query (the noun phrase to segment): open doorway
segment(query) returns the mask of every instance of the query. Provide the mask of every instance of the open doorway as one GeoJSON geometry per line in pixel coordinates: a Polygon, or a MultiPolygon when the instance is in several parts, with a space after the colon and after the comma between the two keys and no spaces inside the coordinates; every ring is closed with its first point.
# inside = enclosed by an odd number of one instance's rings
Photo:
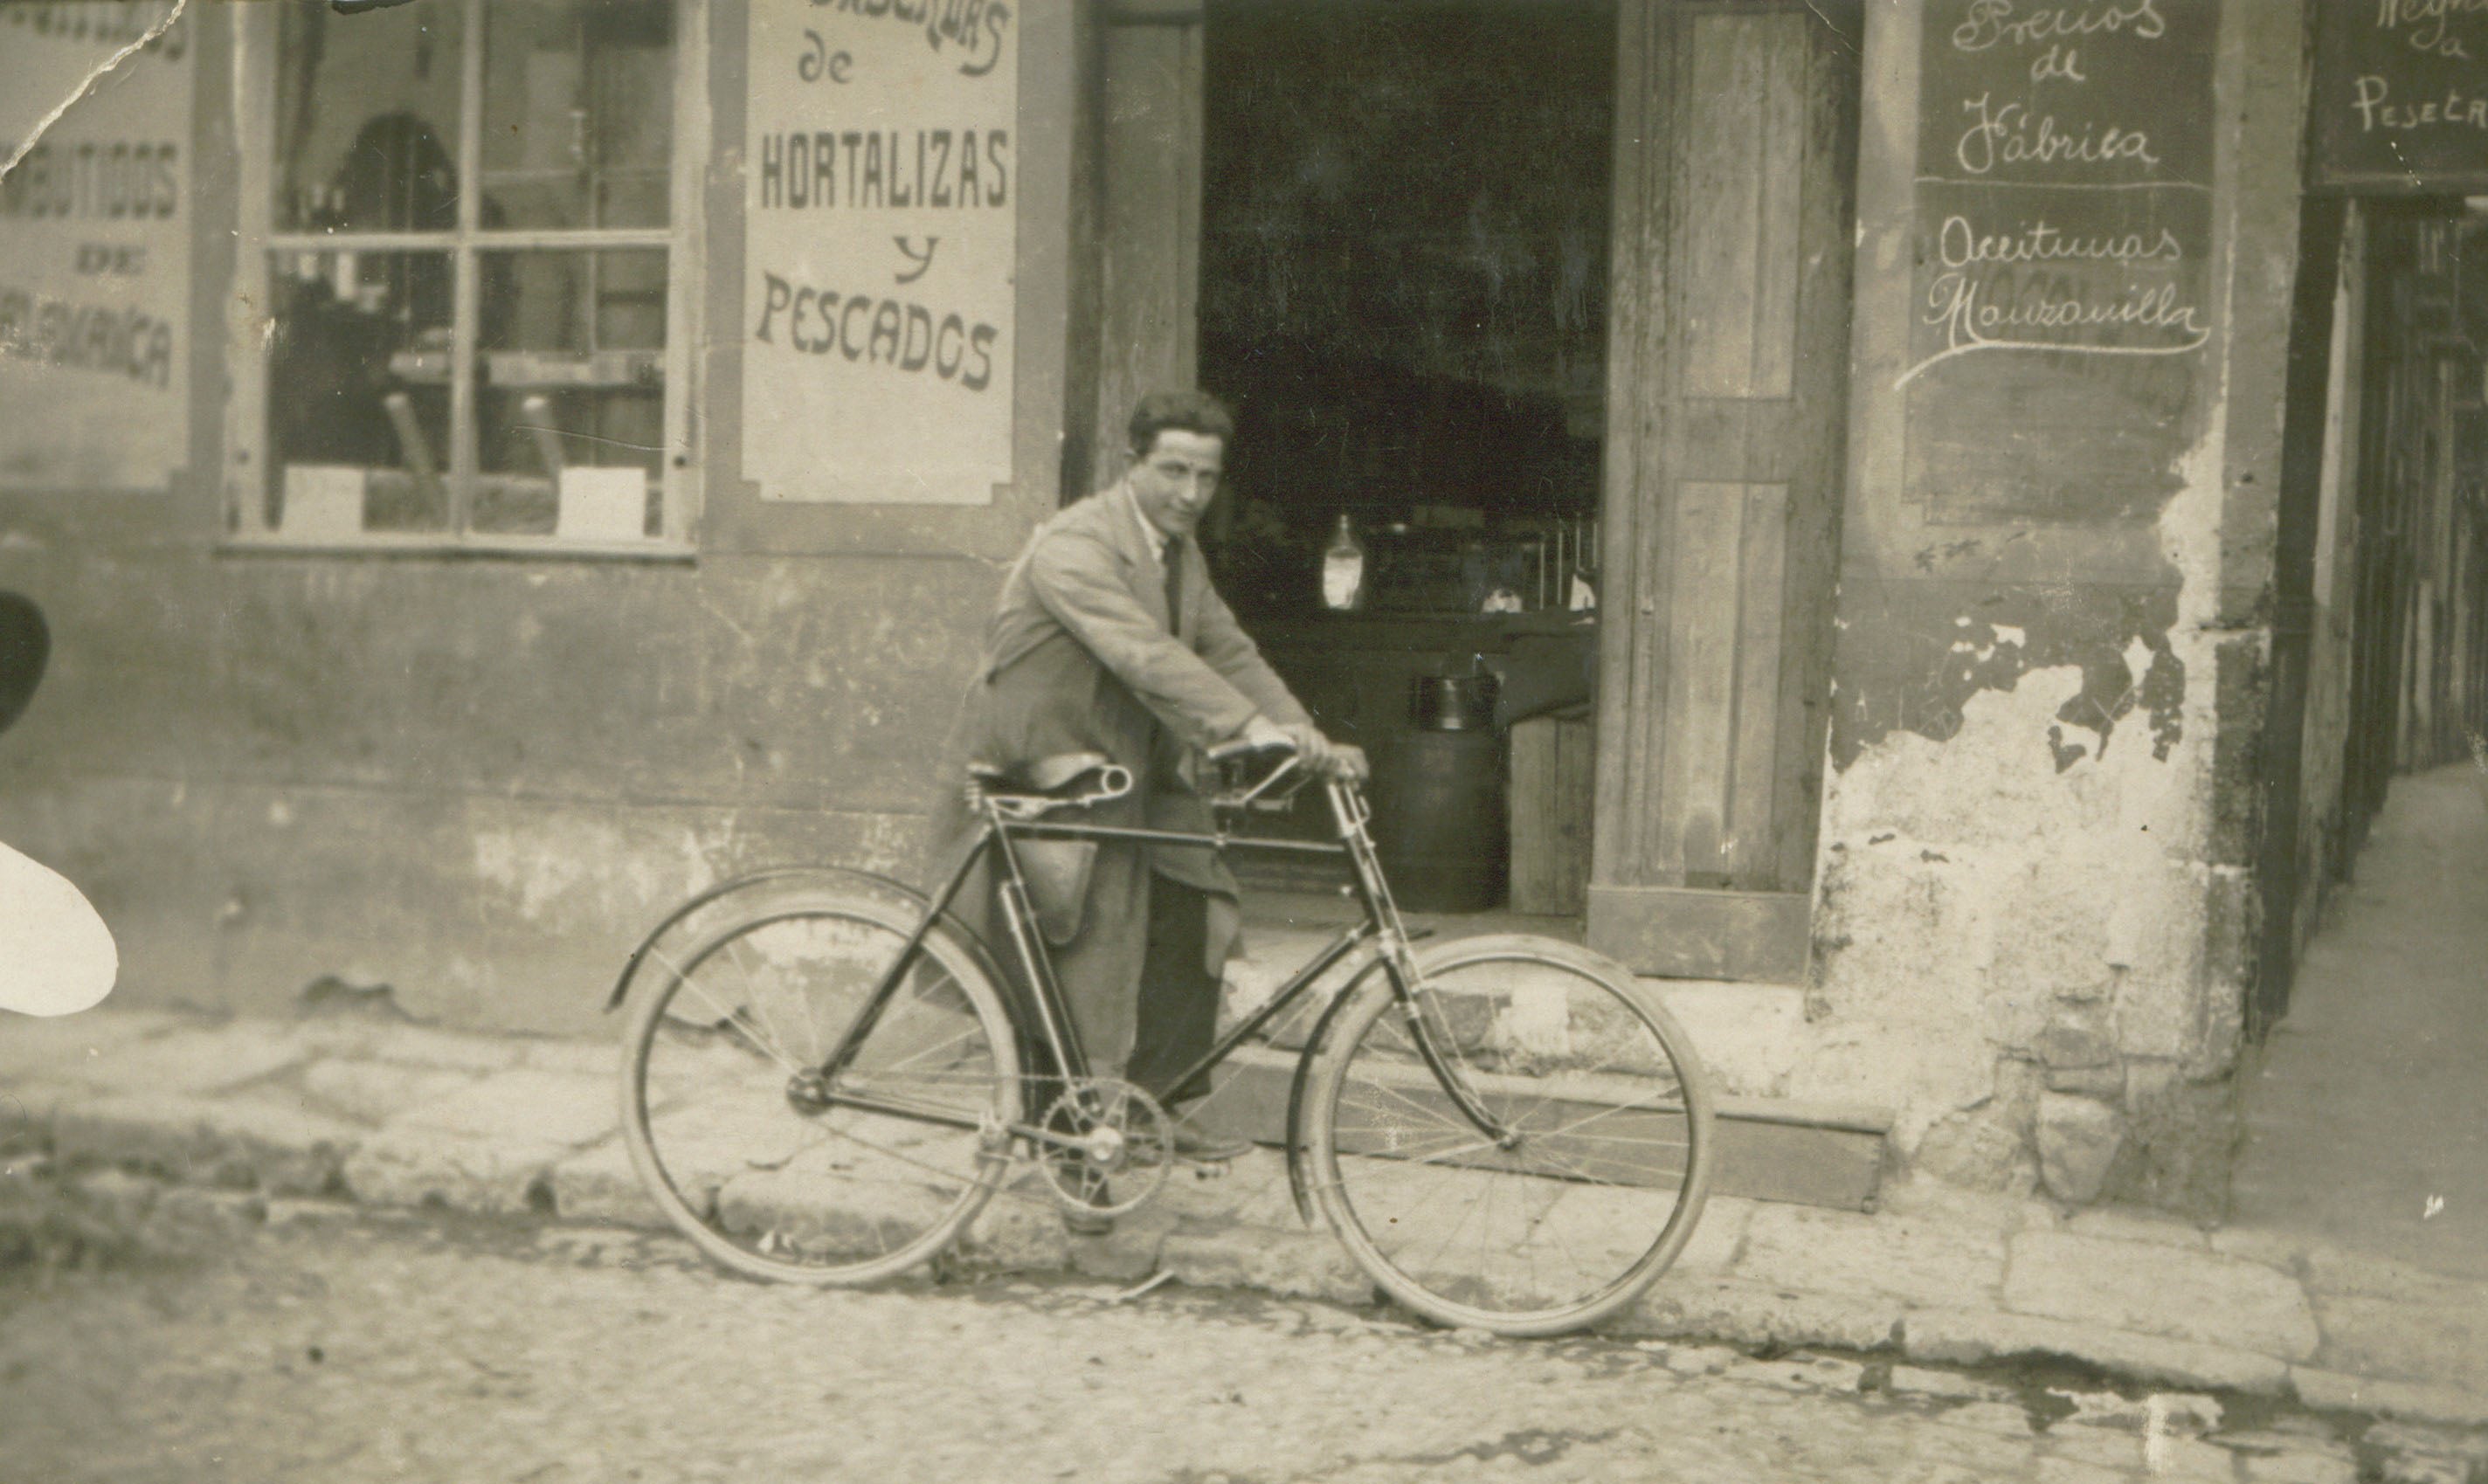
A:
{"type": "Polygon", "coordinates": [[[2488,1090],[2475,1074],[2488,1050],[2477,966],[2488,951],[2488,759],[2473,761],[2488,723],[2488,217],[2457,198],[2310,200],[2305,209],[2283,468],[2272,714],[2266,751],[2265,929],[2241,1102],[2245,1135],[2231,1180],[2231,1216],[2468,1278],[2488,1278],[2488,1227],[2451,1203],[2488,1187],[2488,1090]]]}
{"type": "Polygon", "coordinates": [[[1117,466],[1111,433],[1147,386],[1197,382],[1240,403],[1244,425],[1202,541],[1248,627],[1328,727],[1366,745],[1377,764],[1376,805],[1395,877],[1447,911],[1523,908],[1642,973],[1795,984],[1805,961],[1827,706],[1845,429],[1859,58],[1856,7],[1819,0],[1535,4],[1520,0],[1128,0],[1104,12],[1099,69],[1095,289],[1094,398],[1066,444],[1067,484],[1117,466]],[[1322,597],[1333,545],[1354,556],[1361,600],[1342,612],[1322,597]]]}
{"type": "MultiPolygon", "coordinates": [[[[1600,468],[1606,415],[1608,267],[1618,20],[1612,4],[1545,5],[1520,0],[1210,0],[1203,13],[1198,348],[1200,383],[1234,403],[1240,422],[1226,495],[1202,539],[1230,602],[1328,732],[1365,746],[1376,767],[1377,832],[1396,884],[1413,909],[1579,916],[1590,867],[1600,468]]],[[[1274,874],[1262,886],[1313,884],[1274,874]]]]}

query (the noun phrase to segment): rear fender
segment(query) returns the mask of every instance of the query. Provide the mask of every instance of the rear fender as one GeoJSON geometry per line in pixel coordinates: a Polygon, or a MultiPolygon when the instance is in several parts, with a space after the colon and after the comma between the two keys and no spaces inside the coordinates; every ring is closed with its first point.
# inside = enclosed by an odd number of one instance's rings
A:
{"type": "MultiPolygon", "coordinates": [[[[737,893],[797,884],[807,877],[826,886],[857,882],[873,891],[903,900],[920,914],[930,903],[924,893],[893,878],[874,872],[835,865],[790,865],[764,869],[714,885],[676,908],[632,950],[602,1010],[608,1015],[624,1003],[634,981],[666,935],[704,909],[737,893]]],[[[1027,1009],[1017,977],[1004,973],[988,943],[954,913],[946,910],[939,926],[968,950],[979,967],[1012,1006],[1015,1015],[1027,1009]]]]}

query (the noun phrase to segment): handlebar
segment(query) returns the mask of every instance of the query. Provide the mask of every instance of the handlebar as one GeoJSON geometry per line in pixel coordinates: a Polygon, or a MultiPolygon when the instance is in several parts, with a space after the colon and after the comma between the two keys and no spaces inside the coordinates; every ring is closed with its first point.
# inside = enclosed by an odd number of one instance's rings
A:
{"type": "Polygon", "coordinates": [[[1238,740],[1207,748],[1204,755],[1210,763],[1220,765],[1240,761],[1264,753],[1283,754],[1292,758],[1299,752],[1294,743],[1287,741],[1258,742],[1247,740],[1238,740]]]}
{"type": "Polygon", "coordinates": [[[1300,771],[1301,752],[1291,742],[1256,742],[1239,740],[1205,749],[1204,759],[1229,781],[1225,794],[1214,800],[1214,808],[1284,810],[1308,774],[1300,771]],[[1275,760],[1274,765],[1248,786],[1251,771],[1237,767],[1264,758],[1275,760]],[[1296,781],[1283,792],[1273,795],[1273,789],[1293,774],[1296,781]]]}

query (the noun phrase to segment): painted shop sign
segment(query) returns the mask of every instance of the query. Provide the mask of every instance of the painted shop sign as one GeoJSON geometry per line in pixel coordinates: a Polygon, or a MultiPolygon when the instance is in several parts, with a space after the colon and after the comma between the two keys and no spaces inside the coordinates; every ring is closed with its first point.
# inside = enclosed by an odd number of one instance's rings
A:
{"type": "Polygon", "coordinates": [[[2106,0],[2036,7],[2006,0],[1928,0],[1923,37],[1910,354],[1898,383],[1906,394],[1909,483],[1936,520],[2091,520],[2148,516],[2180,485],[2174,464],[2188,443],[2199,352],[2213,333],[2208,300],[2217,5],[2211,0],[2106,0]]]}
{"type": "Polygon", "coordinates": [[[767,500],[911,504],[986,504],[1010,478],[1016,191],[1017,15],[1013,6],[987,0],[778,0],[750,7],[747,139],[743,465],[767,500]]]}
{"type": "Polygon", "coordinates": [[[2373,191],[2466,193],[2488,191],[2488,0],[2339,0],[2318,6],[2311,124],[2310,178],[2314,186],[2373,191]]]}
{"type": "Polygon", "coordinates": [[[190,267],[191,17],[184,14],[39,133],[42,116],[73,97],[96,69],[149,35],[175,8],[163,0],[141,4],[22,4],[0,6],[0,162],[34,139],[0,183],[0,487],[14,490],[165,490],[187,460],[190,267]]]}

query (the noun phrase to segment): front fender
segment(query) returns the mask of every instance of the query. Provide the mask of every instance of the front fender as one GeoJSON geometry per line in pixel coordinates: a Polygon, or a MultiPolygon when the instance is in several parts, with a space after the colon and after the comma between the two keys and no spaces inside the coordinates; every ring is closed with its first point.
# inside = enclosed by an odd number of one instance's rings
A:
{"type": "MultiPolygon", "coordinates": [[[[1335,1022],[1375,973],[1387,967],[1387,955],[1375,954],[1336,993],[1310,1033],[1292,1077],[1286,1113],[1286,1163],[1290,1192],[1301,1220],[1310,1227],[1315,1218],[1304,1162],[1305,1143],[1302,1122],[1306,1091],[1314,1062],[1326,1044],[1335,1022]]],[[[1410,934],[1412,939],[1427,934],[1410,934]]]]}

